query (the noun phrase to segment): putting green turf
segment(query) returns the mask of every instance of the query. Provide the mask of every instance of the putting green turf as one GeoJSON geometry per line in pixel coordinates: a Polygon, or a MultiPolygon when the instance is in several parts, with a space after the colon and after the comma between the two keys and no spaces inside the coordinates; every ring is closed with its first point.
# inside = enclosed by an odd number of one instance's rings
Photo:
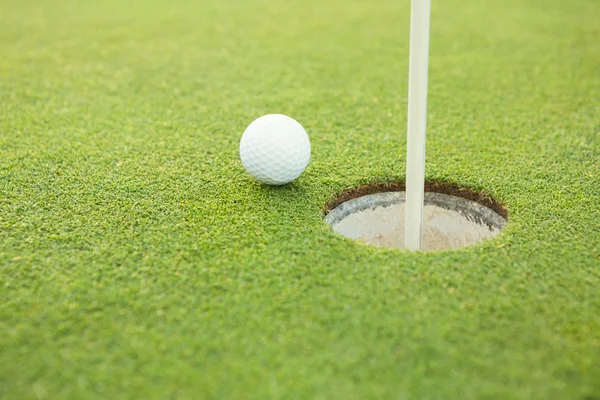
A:
{"type": "Polygon", "coordinates": [[[369,182],[404,181],[406,108],[410,4],[408,0],[140,1],[0,1],[0,398],[4,399],[172,398],[467,399],[600,399],[600,25],[598,0],[433,1],[427,160],[427,180],[453,183],[490,194],[507,208],[511,222],[498,239],[464,250],[422,254],[371,248],[336,236],[323,222],[322,207],[339,192],[369,182]],[[293,184],[276,188],[261,186],[245,173],[238,158],[239,137],[253,118],[273,112],[291,115],[306,127],[314,150],[308,170],[293,184]]]}

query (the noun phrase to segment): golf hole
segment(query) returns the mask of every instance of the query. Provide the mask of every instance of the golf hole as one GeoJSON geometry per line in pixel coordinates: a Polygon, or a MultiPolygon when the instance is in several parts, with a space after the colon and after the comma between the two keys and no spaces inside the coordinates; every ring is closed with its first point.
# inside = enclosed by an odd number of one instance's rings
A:
{"type": "MultiPolygon", "coordinates": [[[[426,184],[424,200],[424,220],[422,246],[422,251],[428,251],[463,248],[497,236],[507,223],[507,213],[497,202],[482,194],[448,185],[440,184],[426,184]]],[[[403,184],[383,184],[362,187],[345,192],[325,207],[326,220],[336,233],[369,245],[396,248],[404,248],[404,233],[405,193],[403,184]]]]}

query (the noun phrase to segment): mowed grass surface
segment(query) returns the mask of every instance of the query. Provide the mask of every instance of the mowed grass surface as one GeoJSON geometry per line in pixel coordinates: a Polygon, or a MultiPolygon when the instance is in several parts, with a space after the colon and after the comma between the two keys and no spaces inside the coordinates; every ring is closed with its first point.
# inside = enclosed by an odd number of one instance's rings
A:
{"type": "Polygon", "coordinates": [[[336,236],[323,222],[322,207],[339,192],[368,182],[404,181],[406,108],[410,4],[408,0],[140,1],[0,1],[0,397],[4,399],[180,398],[457,399],[600,399],[600,24],[600,3],[592,0],[433,1],[427,167],[427,180],[448,182],[488,193],[505,205],[511,223],[499,238],[469,249],[427,254],[370,248],[336,236]],[[309,168],[297,182],[280,188],[263,187],[245,174],[238,157],[239,137],[250,121],[266,113],[285,113],[302,122],[312,139],[313,155],[309,168]]]}

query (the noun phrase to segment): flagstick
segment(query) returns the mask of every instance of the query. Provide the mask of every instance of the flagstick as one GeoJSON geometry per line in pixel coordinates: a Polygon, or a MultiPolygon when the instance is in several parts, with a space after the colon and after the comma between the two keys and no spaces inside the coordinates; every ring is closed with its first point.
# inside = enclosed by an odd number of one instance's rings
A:
{"type": "Polygon", "coordinates": [[[430,0],[412,0],[411,10],[410,53],[409,70],[408,123],[406,183],[405,247],[410,250],[421,250],[421,246],[423,230],[423,222],[425,162],[427,103],[428,62],[429,44],[430,6],[430,0]]]}

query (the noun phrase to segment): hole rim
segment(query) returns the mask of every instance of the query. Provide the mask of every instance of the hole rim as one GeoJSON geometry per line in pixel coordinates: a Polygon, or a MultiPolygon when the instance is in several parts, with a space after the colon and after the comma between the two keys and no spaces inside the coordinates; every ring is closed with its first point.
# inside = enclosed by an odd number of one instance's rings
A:
{"type": "MultiPolygon", "coordinates": [[[[466,199],[477,203],[490,209],[500,215],[508,224],[509,220],[509,213],[505,206],[491,196],[486,192],[482,190],[477,191],[467,187],[452,183],[443,182],[425,181],[425,192],[438,193],[466,199]]],[[[390,192],[406,192],[406,182],[391,182],[387,183],[381,182],[372,182],[343,190],[324,205],[323,210],[323,215],[326,216],[334,209],[343,203],[364,196],[374,194],[390,192]]]]}

